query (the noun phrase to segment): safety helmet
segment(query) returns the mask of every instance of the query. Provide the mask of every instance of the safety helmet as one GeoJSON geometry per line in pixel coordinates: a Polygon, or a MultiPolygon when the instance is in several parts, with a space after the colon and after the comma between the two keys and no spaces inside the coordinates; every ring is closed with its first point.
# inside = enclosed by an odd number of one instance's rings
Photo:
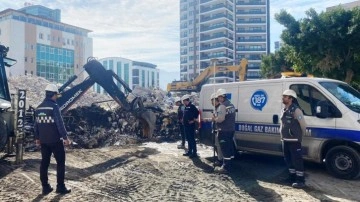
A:
{"type": "Polygon", "coordinates": [[[295,91],[290,89],[288,89],[284,91],[283,94],[284,95],[290,96],[296,99],[297,97],[297,95],[295,91]]]}
{"type": "Polygon", "coordinates": [[[175,97],[174,102],[176,103],[177,102],[181,102],[181,98],[179,97],[175,97]]]}
{"type": "Polygon", "coordinates": [[[57,86],[54,84],[48,84],[45,89],[45,91],[54,92],[58,94],[59,92],[57,86]]]}
{"type": "Polygon", "coordinates": [[[186,94],[187,95],[185,95],[181,97],[181,101],[183,101],[190,98],[190,96],[186,94]]]}
{"type": "Polygon", "coordinates": [[[224,96],[225,98],[226,93],[227,93],[225,89],[218,89],[216,93],[216,95],[217,97],[222,96],[224,96]]]}
{"type": "Polygon", "coordinates": [[[215,99],[216,97],[217,99],[217,94],[216,93],[212,93],[210,97],[211,100],[215,99]]]}

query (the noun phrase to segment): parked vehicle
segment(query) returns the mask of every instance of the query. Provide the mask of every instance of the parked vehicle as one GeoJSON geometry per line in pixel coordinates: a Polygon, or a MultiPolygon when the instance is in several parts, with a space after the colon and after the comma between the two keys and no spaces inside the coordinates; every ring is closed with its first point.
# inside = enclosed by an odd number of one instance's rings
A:
{"type": "MultiPolygon", "coordinates": [[[[220,88],[224,88],[228,93],[228,97],[235,106],[237,110],[236,121],[236,130],[234,140],[234,144],[237,150],[242,151],[254,152],[273,155],[282,155],[282,149],[279,131],[281,111],[284,106],[281,100],[282,92],[286,89],[293,89],[297,94],[299,104],[303,111],[307,125],[306,134],[303,138],[303,159],[320,163],[325,163],[328,170],[334,176],[345,179],[353,179],[360,176],[360,93],[346,83],[330,79],[302,77],[304,78],[288,78],[239,82],[233,83],[204,85],[201,90],[199,107],[203,118],[207,118],[211,117],[213,108],[209,100],[212,93],[220,88]]],[[[201,141],[207,144],[212,144],[211,128],[208,122],[203,122],[201,126],[201,131],[200,135],[201,141]]]]}

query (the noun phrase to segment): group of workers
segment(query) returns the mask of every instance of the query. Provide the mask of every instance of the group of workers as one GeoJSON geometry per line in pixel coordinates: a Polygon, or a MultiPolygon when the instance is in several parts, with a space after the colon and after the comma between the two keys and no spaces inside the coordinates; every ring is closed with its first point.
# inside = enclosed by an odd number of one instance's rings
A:
{"type": "MultiPolygon", "coordinates": [[[[35,112],[36,119],[34,129],[35,133],[36,145],[41,146],[41,154],[42,158],[40,168],[40,178],[42,186],[42,192],[45,196],[54,190],[48,182],[48,169],[50,162],[51,155],[53,154],[57,163],[57,183],[56,192],[60,194],[66,194],[72,192],[64,185],[65,167],[65,150],[64,145],[69,145],[70,143],[60,111],[56,101],[60,95],[57,86],[53,84],[49,84],[45,89],[45,99],[38,107],[35,112]]],[[[295,91],[289,89],[283,92],[282,101],[285,106],[282,113],[280,130],[284,156],[289,172],[289,179],[293,187],[302,189],[305,185],[304,170],[301,146],[302,136],[304,135],[306,126],[302,112],[296,100],[297,96],[295,91]]],[[[225,89],[218,89],[217,92],[212,94],[210,98],[211,102],[214,107],[213,116],[202,121],[211,121],[215,127],[215,145],[217,152],[217,161],[213,164],[219,167],[216,171],[223,172],[227,172],[231,164],[231,160],[234,156],[235,152],[234,144],[233,140],[235,131],[235,122],[236,110],[234,106],[227,97],[227,93],[225,89]]],[[[198,158],[195,136],[196,124],[198,120],[199,112],[195,105],[191,101],[189,95],[185,95],[180,98],[176,98],[175,102],[178,107],[178,115],[181,138],[181,144],[177,147],[185,150],[185,142],[187,139],[188,145],[187,152],[182,155],[192,158],[198,158]]]]}
{"type": "MultiPolygon", "coordinates": [[[[305,187],[304,167],[302,156],[302,149],[301,145],[302,137],[305,133],[306,125],[304,118],[303,113],[298,104],[296,92],[290,89],[283,91],[282,102],[284,106],[281,116],[280,134],[285,162],[288,168],[289,175],[288,180],[292,187],[297,188],[301,188],[305,187]]],[[[215,171],[223,173],[228,172],[231,165],[231,161],[234,157],[235,153],[234,140],[235,126],[236,108],[227,97],[227,93],[225,89],[219,89],[209,97],[214,108],[213,114],[212,118],[202,119],[202,121],[213,122],[214,140],[214,146],[216,150],[217,156],[214,163],[215,171]]],[[[190,102],[190,97],[187,95],[184,96],[175,100],[175,102],[178,107],[178,115],[180,132],[182,140],[178,148],[185,149],[185,140],[188,140],[188,152],[183,155],[191,158],[198,157],[196,148],[195,133],[195,123],[198,119],[198,111],[194,105],[190,102]]]]}

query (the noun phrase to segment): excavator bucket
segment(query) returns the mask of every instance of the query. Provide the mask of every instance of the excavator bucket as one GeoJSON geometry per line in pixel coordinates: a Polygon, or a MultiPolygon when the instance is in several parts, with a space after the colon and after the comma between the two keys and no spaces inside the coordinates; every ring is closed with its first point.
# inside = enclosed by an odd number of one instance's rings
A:
{"type": "Polygon", "coordinates": [[[150,110],[144,110],[140,112],[139,112],[137,117],[140,121],[142,129],[142,136],[145,138],[151,138],[153,134],[155,128],[156,120],[156,114],[150,110]]]}

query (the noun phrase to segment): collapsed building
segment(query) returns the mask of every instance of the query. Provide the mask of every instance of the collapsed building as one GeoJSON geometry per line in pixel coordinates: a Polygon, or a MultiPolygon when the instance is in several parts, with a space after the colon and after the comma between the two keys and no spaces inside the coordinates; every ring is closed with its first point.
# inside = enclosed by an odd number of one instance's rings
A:
{"type": "MultiPolygon", "coordinates": [[[[173,98],[169,97],[166,92],[159,89],[149,89],[137,87],[128,96],[141,97],[144,102],[144,106],[156,108],[161,108],[162,113],[156,113],[156,123],[153,136],[149,139],[143,139],[141,136],[141,125],[134,115],[122,109],[110,96],[103,94],[98,94],[90,89],[84,93],[82,97],[63,114],[65,124],[69,133],[69,137],[73,140],[74,146],[81,148],[93,148],[114,145],[119,145],[137,143],[145,141],[156,141],[165,139],[172,140],[178,139],[178,132],[176,110],[173,103],[173,98]]],[[[27,91],[27,98],[26,100],[29,111],[34,110],[43,100],[45,96],[44,87],[51,82],[43,78],[34,76],[25,76],[9,77],[9,87],[11,92],[16,92],[17,89],[22,89],[27,91]]],[[[34,149],[34,138],[30,128],[25,137],[26,147],[29,150],[34,149]]],[[[33,122],[32,117],[28,117],[27,124],[33,122]]]]}

